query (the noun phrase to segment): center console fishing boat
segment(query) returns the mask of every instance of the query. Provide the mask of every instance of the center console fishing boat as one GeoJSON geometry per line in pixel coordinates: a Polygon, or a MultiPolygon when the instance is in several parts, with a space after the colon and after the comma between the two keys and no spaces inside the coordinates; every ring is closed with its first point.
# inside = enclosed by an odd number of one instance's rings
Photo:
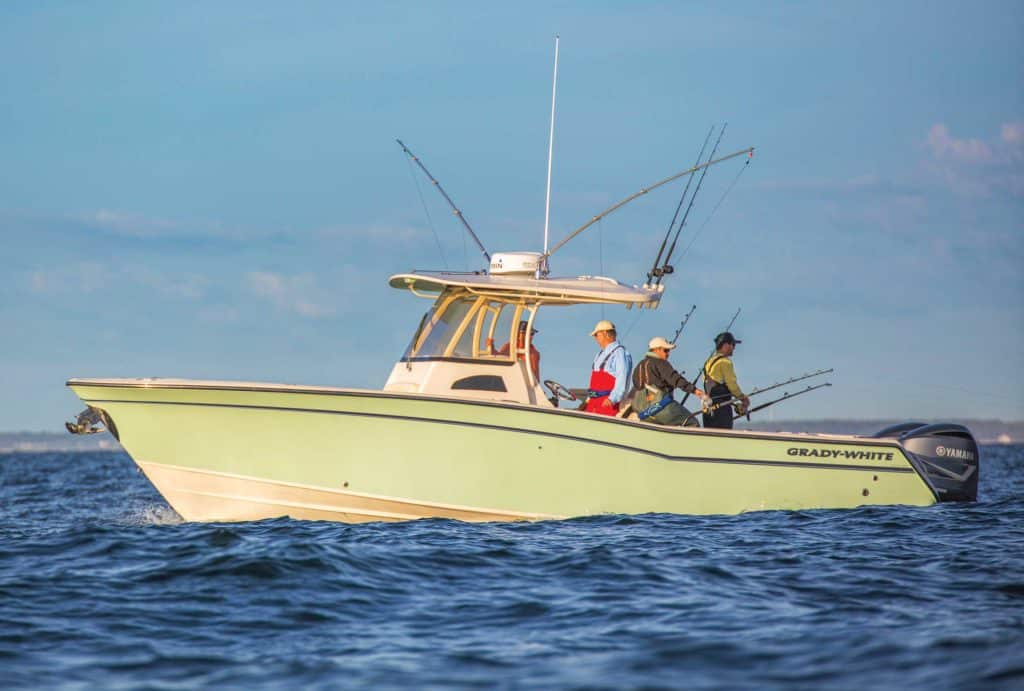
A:
{"type": "Polygon", "coordinates": [[[657,261],[644,286],[628,285],[602,276],[550,277],[550,255],[586,228],[632,199],[679,178],[701,172],[694,195],[710,166],[753,151],[748,148],[717,159],[712,155],[694,167],[649,186],[587,222],[549,251],[546,222],[544,252],[487,253],[460,211],[444,195],[487,259],[487,268],[472,273],[414,272],[391,275],[390,286],[433,301],[380,391],[249,382],[167,379],[72,379],[67,384],[88,406],[67,429],[80,434],[107,427],[172,507],[188,521],[243,521],[277,517],[354,522],[440,517],[474,521],[535,520],[602,514],[678,513],[727,514],[770,509],[842,508],[871,504],[923,505],[976,499],[979,463],[977,446],[969,430],[956,424],[905,423],[868,437],[777,433],[662,426],[634,418],[598,415],[559,406],[559,399],[574,399],[573,392],[555,381],[541,382],[529,356],[531,331],[541,314],[596,304],[651,310],[660,304],[671,265],[657,261]],[[525,341],[517,339],[520,322],[526,322],[525,341]]]}
{"type": "Polygon", "coordinates": [[[239,521],[283,516],[352,522],[438,517],[483,521],[658,512],[697,514],[889,504],[929,505],[940,501],[975,499],[979,451],[969,432],[961,426],[910,424],[886,430],[872,438],[669,427],[555,407],[548,395],[573,396],[555,381],[545,391],[515,338],[519,320],[535,323],[540,312],[593,303],[654,307],[661,292],[597,277],[550,279],[513,271],[471,275],[416,272],[391,276],[392,287],[435,298],[381,391],[239,382],[162,379],[73,379],[67,383],[89,407],[72,428],[85,432],[106,425],[168,502],[187,521],[239,521]],[[511,344],[506,355],[493,355],[487,339],[511,344]]]}

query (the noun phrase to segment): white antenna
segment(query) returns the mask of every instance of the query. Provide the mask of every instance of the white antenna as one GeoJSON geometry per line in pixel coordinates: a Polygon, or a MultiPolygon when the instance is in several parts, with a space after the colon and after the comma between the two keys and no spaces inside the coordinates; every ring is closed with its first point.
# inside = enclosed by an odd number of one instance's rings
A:
{"type": "Polygon", "coordinates": [[[545,214],[544,235],[544,252],[545,260],[541,269],[546,275],[547,271],[547,264],[546,260],[548,251],[549,221],[551,181],[554,127],[558,66],[559,35],[555,36],[555,48],[554,71],[552,94],[551,120],[550,125],[548,166],[547,173],[547,184],[545,214]]]}

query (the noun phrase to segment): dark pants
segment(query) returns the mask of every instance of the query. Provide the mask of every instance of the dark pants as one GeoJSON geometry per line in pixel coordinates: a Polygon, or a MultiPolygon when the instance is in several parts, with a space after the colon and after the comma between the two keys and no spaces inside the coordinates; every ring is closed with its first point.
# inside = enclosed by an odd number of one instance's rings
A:
{"type": "MultiPolygon", "coordinates": [[[[711,413],[703,415],[703,424],[705,428],[733,429],[733,409],[731,405],[722,405],[711,413]]],[[[707,392],[711,397],[713,404],[723,404],[729,401],[732,397],[731,393],[725,385],[720,383],[715,383],[707,392]]]]}
{"type": "Polygon", "coordinates": [[[707,413],[703,414],[703,426],[707,428],[733,429],[733,411],[732,406],[724,406],[709,414],[707,413]]]}

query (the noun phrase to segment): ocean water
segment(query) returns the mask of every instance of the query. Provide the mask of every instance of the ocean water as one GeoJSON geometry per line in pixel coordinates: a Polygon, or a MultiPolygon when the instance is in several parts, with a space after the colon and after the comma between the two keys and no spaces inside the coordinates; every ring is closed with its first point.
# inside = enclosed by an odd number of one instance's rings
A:
{"type": "Polygon", "coordinates": [[[283,519],[241,524],[183,524],[122,452],[0,454],[0,688],[516,688],[861,689],[1024,688],[1024,445],[983,448],[980,500],[975,504],[755,513],[738,516],[605,516],[541,523],[468,524],[446,520],[354,526],[283,519]]]}

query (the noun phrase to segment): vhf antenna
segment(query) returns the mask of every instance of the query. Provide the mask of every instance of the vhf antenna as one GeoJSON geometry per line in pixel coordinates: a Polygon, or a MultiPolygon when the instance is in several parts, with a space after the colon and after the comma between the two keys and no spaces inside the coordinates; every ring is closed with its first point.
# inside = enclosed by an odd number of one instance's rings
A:
{"type": "Polygon", "coordinates": [[[553,75],[552,98],[549,141],[549,150],[547,170],[547,177],[545,210],[543,258],[538,269],[538,277],[548,274],[548,264],[549,220],[551,185],[554,129],[558,66],[559,36],[555,35],[554,75],[553,75]]]}

